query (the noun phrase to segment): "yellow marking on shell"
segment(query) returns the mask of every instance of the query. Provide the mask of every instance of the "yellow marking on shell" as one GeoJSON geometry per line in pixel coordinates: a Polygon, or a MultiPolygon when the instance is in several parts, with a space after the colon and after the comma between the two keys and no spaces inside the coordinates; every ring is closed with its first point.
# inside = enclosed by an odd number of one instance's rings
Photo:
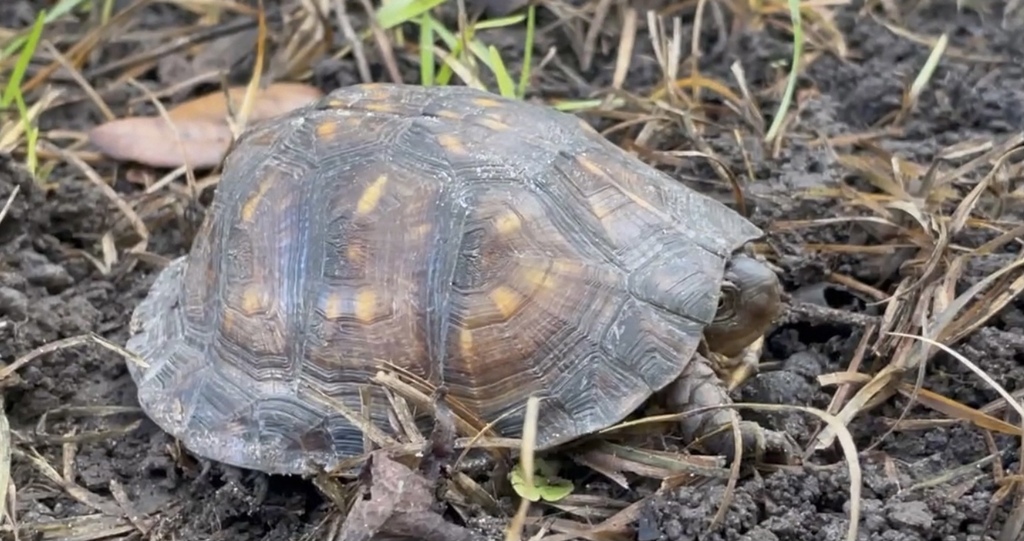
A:
{"type": "Polygon", "coordinates": [[[497,131],[507,131],[512,127],[498,119],[486,117],[479,120],[480,124],[490,129],[497,131]]]}
{"type": "Polygon", "coordinates": [[[234,329],[237,324],[237,319],[234,310],[226,309],[223,313],[221,324],[221,329],[230,332],[234,329]]]}
{"type": "Polygon", "coordinates": [[[335,137],[339,130],[339,122],[334,119],[326,119],[316,126],[316,131],[317,137],[323,139],[329,139],[335,137]]]}
{"type": "Polygon", "coordinates": [[[515,233],[521,229],[522,225],[521,219],[519,217],[515,212],[510,211],[506,211],[495,220],[495,225],[499,233],[506,236],[515,233]]]}
{"type": "MultiPolygon", "coordinates": [[[[253,133],[244,143],[259,146],[270,146],[278,135],[275,131],[264,128],[253,133]]],[[[242,142],[237,140],[235,144],[239,144],[242,142]]]]}
{"type": "Polygon", "coordinates": [[[460,154],[465,154],[467,151],[460,137],[450,134],[443,134],[438,136],[438,141],[441,146],[451,153],[460,154]]]}
{"type": "Polygon", "coordinates": [[[367,110],[375,112],[392,113],[396,111],[397,109],[393,104],[383,101],[368,102],[364,107],[367,110]]]}
{"type": "Polygon", "coordinates": [[[276,177],[268,174],[260,183],[256,191],[243,205],[241,213],[241,217],[244,222],[252,222],[259,204],[264,196],[268,192],[276,177]]]}
{"type": "Polygon", "coordinates": [[[614,211],[616,207],[609,204],[609,202],[614,202],[614,200],[610,201],[610,198],[603,198],[596,200],[591,200],[589,203],[592,213],[600,220],[602,220],[614,211]]]}
{"type": "Polygon", "coordinates": [[[365,263],[367,252],[366,245],[359,243],[351,243],[346,250],[346,258],[351,264],[360,265],[365,263]]]}
{"type": "Polygon", "coordinates": [[[367,323],[371,322],[377,312],[377,295],[374,289],[366,288],[357,293],[355,305],[355,313],[356,317],[360,322],[367,323]]]}
{"type": "Polygon", "coordinates": [[[365,119],[363,117],[356,115],[345,115],[340,117],[337,121],[341,125],[343,125],[350,130],[358,128],[362,125],[365,119]]]}
{"type": "Polygon", "coordinates": [[[472,102],[479,106],[486,108],[498,108],[503,106],[502,102],[495,99],[489,98],[475,98],[472,102]]]}
{"type": "Polygon", "coordinates": [[[534,267],[528,267],[522,271],[523,278],[536,288],[548,290],[556,284],[557,280],[552,274],[549,269],[541,269],[534,267]]]}
{"type": "Polygon", "coordinates": [[[326,299],[323,307],[324,317],[331,320],[336,319],[344,315],[344,297],[339,293],[329,293],[326,299]]]}
{"type": "Polygon", "coordinates": [[[249,286],[243,291],[241,301],[241,308],[244,313],[251,314],[258,312],[264,307],[263,296],[259,288],[253,286],[249,286]]]}
{"type": "Polygon", "coordinates": [[[351,104],[349,100],[344,100],[337,98],[331,98],[323,101],[323,109],[346,109],[350,108],[351,104]]]}
{"type": "Polygon", "coordinates": [[[387,182],[387,175],[381,175],[363,191],[357,203],[356,212],[359,215],[366,215],[376,209],[384,193],[384,189],[387,182]]]}
{"type": "Polygon", "coordinates": [[[364,83],[360,85],[360,89],[362,90],[364,95],[372,99],[382,100],[387,98],[389,91],[388,92],[389,85],[374,82],[376,83],[364,83]]]}
{"type": "Polygon", "coordinates": [[[510,287],[506,286],[498,286],[490,292],[489,296],[496,307],[505,319],[509,319],[517,311],[524,301],[523,297],[516,291],[510,287]]]}
{"type": "Polygon", "coordinates": [[[457,111],[449,109],[441,109],[434,114],[439,117],[443,118],[456,120],[460,119],[464,116],[457,111]]]}
{"type": "Polygon", "coordinates": [[[425,223],[414,227],[410,229],[410,237],[415,240],[421,240],[427,236],[431,229],[431,224],[425,223]]]}
{"type": "Polygon", "coordinates": [[[471,356],[473,352],[473,336],[471,330],[464,328],[460,330],[459,337],[459,342],[460,352],[462,356],[467,358],[471,356]]]}
{"type": "Polygon", "coordinates": [[[559,259],[552,262],[551,270],[552,274],[573,276],[579,274],[582,267],[579,263],[576,263],[569,260],[559,259]]]}

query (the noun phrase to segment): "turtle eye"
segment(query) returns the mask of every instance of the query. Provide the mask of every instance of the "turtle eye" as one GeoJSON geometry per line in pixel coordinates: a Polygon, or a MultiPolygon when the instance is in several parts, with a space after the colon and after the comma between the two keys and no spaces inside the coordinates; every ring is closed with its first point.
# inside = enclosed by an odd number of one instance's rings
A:
{"type": "Polygon", "coordinates": [[[737,300],[739,295],[739,289],[733,284],[729,282],[723,282],[714,321],[717,322],[729,320],[735,317],[737,300]]]}

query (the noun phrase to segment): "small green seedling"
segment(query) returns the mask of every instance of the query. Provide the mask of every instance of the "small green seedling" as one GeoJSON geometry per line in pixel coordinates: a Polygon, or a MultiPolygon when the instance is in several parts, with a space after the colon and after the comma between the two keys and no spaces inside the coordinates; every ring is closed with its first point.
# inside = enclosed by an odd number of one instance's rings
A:
{"type": "Polygon", "coordinates": [[[549,502],[556,502],[571,494],[574,488],[573,482],[557,477],[558,465],[554,463],[540,459],[536,459],[532,486],[527,483],[521,464],[517,464],[509,476],[513,488],[519,496],[532,502],[536,502],[542,499],[549,502]]]}

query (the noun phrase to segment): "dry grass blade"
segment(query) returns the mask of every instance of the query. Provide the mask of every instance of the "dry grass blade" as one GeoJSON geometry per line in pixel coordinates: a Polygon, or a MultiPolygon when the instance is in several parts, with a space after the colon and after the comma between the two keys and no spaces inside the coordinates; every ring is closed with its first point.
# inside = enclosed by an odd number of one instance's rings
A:
{"type": "Polygon", "coordinates": [[[998,538],[998,541],[1015,541],[1021,539],[1021,533],[1024,528],[1024,498],[1021,498],[1020,490],[1018,488],[1017,493],[1017,501],[1005,522],[998,538]]]}
{"type": "MultiPolygon", "coordinates": [[[[130,224],[140,239],[132,248],[128,252],[144,252],[149,241],[149,231],[145,224],[135,211],[114,188],[104,181],[96,171],[78,156],[64,149],[54,148],[55,152],[67,163],[75,167],[102,192],[105,197],[120,211],[130,224]]],[[[102,268],[98,270],[109,272],[109,268],[102,268]]],[[[110,256],[116,258],[116,252],[110,256]]]]}
{"type": "MultiPolygon", "coordinates": [[[[2,526],[8,518],[7,500],[8,488],[10,484],[11,457],[12,453],[10,427],[3,407],[2,394],[0,392],[0,526],[2,526]]],[[[10,522],[15,523],[12,515],[10,522]]],[[[13,513],[13,508],[9,511],[13,513]]]]}
{"type": "MultiPolygon", "coordinates": [[[[1008,274],[1024,265],[1024,259],[1019,259],[973,285],[963,294],[954,296],[966,260],[978,254],[978,250],[951,258],[949,252],[963,249],[952,244],[953,236],[964,229],[982,194],[989,189],[996,172],[1014,148],[1000,147],[1005,152],[996,159],[996,153],[987,153],[989,159],[995,159],[994,167],[957,205],[956,210],[948,220],[936,214],[938,205],[958,195],[948,177],[938,174],[938,160],[927,170],[874,149],[867,157],[851,156],[839,157],[846,165],[859,173],[891,198],[874,200],[857,194],[856,201],[873,212],[894,222],[880,238],[902,237],[911,241],[916,248],[903,251],[917,267],[915,274],[901,281],[892,295],[881,301],[887,303],[880,327],[882,338],[873,348],[874,355],[891,358],[890,363],[881,370],[851,398],[837,415],[845,423],[901,390],[900,378],[909,370],[918,369],[916,392],[924,378],[923,367],[937,350],[923,342],[896,337],[912,336],[919,330],[923,336],[945,343],[955,343],[977,329],[1024,290],[1024,275],[1014,279],[1008,274]],[[948,262],[943,276],[938,276],[941,264],[948,262]],[[907,180],[907,170],[915,180],[907,180]],[[988,293],[981,298],[981,290],[988,293]]],[[[984,419],[958,405],[929,394],[925,399],[934,407],[952,416],[991,427],[995,426],[990,418],[984,419]]],[[[817,436],[817,448],[831,445],[834,435],[828,428],[817,436]]],[[[912,394],[901,416],[905,416],[918,397],[912,394]]],[[[977,158],[974,163],[980,166],[984,161],[977,158]]],[[[890,239],[885,244],[894,246],[890,239]]]]}
{"type": "MultiPolygon", "coordinates": [[[[263,0],[258,0],[258,14],[257,18],[258,24],[256,60],[254,66],[253,72],[248,83],[240,109],[235,115],[229,115],[227,121],[232,133],[232,140],[237,140],[247,124],[255,103],[257,94],[259,91],[262,72],[265,63],[267,31],[266,18],[263,4],[263,0]]],[[[230,104],[230,100],[226,101],[230,104]]]]}
{"type": "MultiPolygon", "coordinates": [[[[937,420],[931,419],[918,421],[910,420],[899,420],[894,423],[893,430],[907,429],[920,430],[932,425],[954,422],[967,422],[983,429],[1015,436],[1024,436],[1024,429],[994,417],[982,409],[971,408],[932,391],[920,387],[916,384],[900,383],[895,390],[908,399],[949,416],[952,420],[937,420]]],[[[860,385],[870,382],[873,378],[868,374],[848,372],[820,375],[819,382],[823,387],[840,385],[846,388],[853,385],[860,385]]],[[[1001,401],[997,404],[1006,404],[1001,401]]]]}
{"type": "MultiPolygon", "coordinates": [[[[914,110],[926,85],[930,80],[948,46],[948,35],[943,33],[937,41],[926,62],[910,87],[904,93],[901,107],[893,116],[892,124],[902,124],[914,110]]],[[[882,122],[888,120],[883,118],[882,122]]]]}
{"type": "Polygon", "coordinates": [[[984,429],[1024,438],[1024,429],[991,416],[977,409],[969,407],[937,393],[921,388],[917,388],[903,383],[899,388],[899,393],[908,398],[914,397],[916,401],[927,407],[945,414],[953,418],[962,420],[984,429]]]}
{"type": "MultiPolygon", "coordinates": [[[[847,533],[846,541],[856,541],[861,511],[860,507],[862,487],[862,473],[855,444],[852,436],[840,418],[825,411],[815,408],[799,406],[748,403],[733,403],[692,409],[684,413],[676,413],[650,416],[638,419],[626,421],[600,431],[599,433],[606,433],[644,424],[666,422],[676,422],[685,417],[713,410],[725,408],[736,410],[745,408],[747,409],[776,412],[793,411],[811,414],[823,420],[838,439],[848,467],[850,479],[850,523],[847,533]]],[[[603,525],[597,525],[591,531],[600,531],[603,525]]],[[[734,434],[735,442],[739,440],[734,434]]]]}
{"type": "Polygon", "coordinates": [[[624,12],[623,29],[622,29],[618,46],[618,52],[612,79],[612,89],[621,90],[626,79],[632,61],[634,48],[636,44],[636,40],[638,17],[636,8],[626,8],[624,12]]]}
{"type": "Polygon", "coordinates": [[[329,396],[318,389],[310,385],[303,385],[307,390],[314,395],[314,398],[321,401],[345,417],[347,421],[360,429],[372,442],[376,446],[382,448],[390,448],[400,446],[400,442],[385,433],[379,428],[351,409],[339,400],[329,396]]]}
{"type": "Polygon", "coordinates": [[[965,464],[957,468],[949,469],[934,477],[919,482],[903,490],[908,493],[936,487],[948,484],[961,477],[970,477],[972,482],[973,478],[986,475],[981,470],[997,461],[997,455],[992,454],[984,457],[976,461],[965,464]]]}
{"type": "Polygon", "coordinates": [[[0,125],[0,153],[11,153],[25,149],[19,148],[25,135],[29,128],[36,123],[40,115],[44,112],[62,95],[62,91],[48,89],[39,99],[28,108],[26,116],[17,122],[6,122],[0,125]]]}
{"type": "Polygon", "coordinates": [[[948,354],[952,356],[973,372],[1001,396],[1005,400],[1008,405],[1012,407],[1020,418],[1024,418],[1024,406],[1021,401],[1016,399],[979,367],[965,357],[948,346],[930,338],[918,335],[895,333],[891,334],[925,342],[934,347],[941,349],[948,354]]]}
{"type": "MultiPolygon", "coordinates": [[[[375,376],[375,381],[397,392],[420,407],[428,411],[433,410],[433,402],[430,397],[439,390],[436,385],[423,379],[407,369],[390,362],[380,362],[381,370],[375,376]]],[[[463,404],[449,395],[444,398],[455,417],[456,425],[460,433],[467,435],[483,431],[495,436],[495,432],[489,432],[487,423],[472,413],[472,409],[463,404]]]]}
{"type": "MultiPolygon", "coordinates": [[[[92,514],[44,522],[32,522],[20,524],[20,530],[32,533],[34,541],[93,541],[117,539],[128,539],[130,534],[137,531],[137,527],[125,518],[108,516],[103,514],[92,514]]],[[[17,541],[17,531],[12,531],[13,539],[17,541]]],[[[6,531],[0,528],[0,532],[6,531]]]]}
{"type": "MultiPolygon", "coordinates": [[[[13,494],[14,486],[10,479],[12,444],[10,428],[4,406],[5,402],[2,391],[4,382],[14,371],[0,373],[0,527],[9,519],[12,526],[15,522],[13,506],[8,510],[8,492],[13,494]]],[[[20,185],[16,185],[0,212],[0,224],[4,221],[13,202],[20,192],[20,185]]]]}
{"type": "Polygon", "coordinates": [[[116,503],[108,500],[74,482],[74,480],[65,478],[61,473],[48,463],[44,457],[34,450],[25,451],[15,448],[14,455],[27,462],[44,478],[61,488],[71,497],[80,503],[96,511],[112,517],[123,517],[124,513],[116,503]]]}
{"type": "Polygon", "coordinates": [[[0,381],[4,380],[24,365],[43,355],[67,348],[87,343],[94,343],[118,354],[125,358],[142,366],[147,366],[144,360],[122,347],[94,333],[88,333],[70,337],[45,344],[21,356],[10,365],[0,369],[0,381]]]}
{"type": "Polygon", "coordinates": [[[788,410],[812,414],[825,421],[838,437],[848,468],[850,480],[850,496],[849,527],[847,531],[846,541],[856,541],[858,537],[859,522],[861,515],[861,497],[863,476],[859,461],[857,448],[851,434],[840,420],[827,412],[815,408],[764,404],[737,403],[730,406],[738,408],[744,407],[757,410],[782,412],[788,410]]]}
{"type": "Polygon", "coordinates": [[[637,448],[606,441],[600,441],[587,448],[585,452],[573,455],[573,459],[582,464],[586,464],[617,482],[624,488],[630,488],[624,477],[617,475],[618,472],[628,472],[667,482],[670,478],[677,481],[684,476],[718,479],[728,479],[732,475],[730,471],[721,467],[723,460],[716,457],[697,456],[637,448]]]}
{"type": "MultiPolygon", "coordinates": [[[[523,427],[520,461],[523,473],[523,480],[528,487],[534,487],[534,456],[536,441],[540,399],[535,396],[530,396],[527,401],[523,427]]],[[[519,507],[506,530],[505,541],[521,541],[528,511],[531,504],[529,499],[521,496],[519,507]]]]}

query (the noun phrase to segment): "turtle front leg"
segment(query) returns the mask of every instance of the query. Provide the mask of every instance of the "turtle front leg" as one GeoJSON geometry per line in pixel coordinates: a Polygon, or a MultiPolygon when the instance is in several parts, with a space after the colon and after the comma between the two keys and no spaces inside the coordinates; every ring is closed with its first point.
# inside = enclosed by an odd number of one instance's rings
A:
{"type": "MultiPolygon", "coordinates": [[[[679,378],[663,391],[665,405],[674,413],[683,413],[711,406],[732,404],[726,387],[715,372],[713,363],[699,354],[695,354],[679,378]]],[[[734,408],[718,408],[688,415],[679,421],[684,440],[689,443],[696,442],[697,446],[713,454],[724,455],[731,463],[735,453],[732,421],[734,408]]],[[[789,463],[797,451],[792,439],[784,433],[765,429],[755,423],[739,420],[739,426],[744,457],[754,457],[761,462],[768,456],[772,457],[771,462],[789,463]]]]}
{"type": "Polygon", "coordinates": [[[760,359],[763,349],[764,337],[762,336],[745,348],[737,355],[730,357],[726,355],[709,351],[708,356],[715,371],[725,384],[728,391],[734,390],[758,372],[760,359]]]}

